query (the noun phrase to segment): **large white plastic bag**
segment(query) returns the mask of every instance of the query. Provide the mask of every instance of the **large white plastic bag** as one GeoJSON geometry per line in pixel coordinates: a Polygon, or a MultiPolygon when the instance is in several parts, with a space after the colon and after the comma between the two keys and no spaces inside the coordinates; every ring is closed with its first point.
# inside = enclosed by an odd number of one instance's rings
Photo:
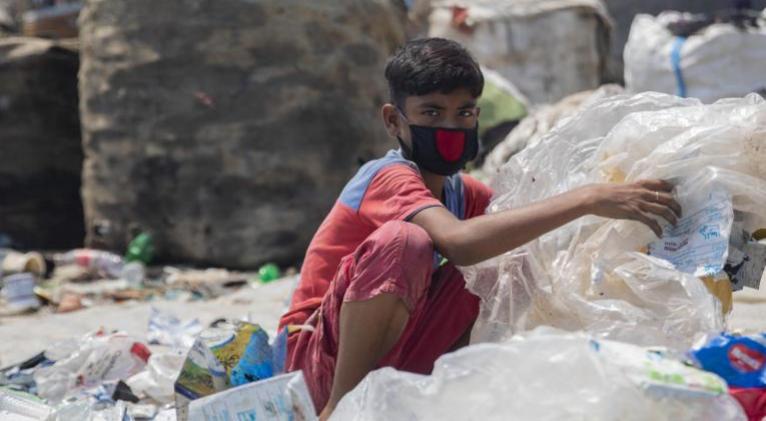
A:
{"type": "Polygon", "coordinates": [[[656,17],[644,14],[635,15],[624,51],[626,88],[631,92],[654,91],[676,94],[682,89],[672,61],[674,49],[678,51],[678,67],[686,96],[698,98],[707,103],[723,98],[744,95],[766,89],[766,23],[758,28],[741,29],[726,23],[715,23],[682,40],[674,35],[666,28],[666,24],[682,18],[684,14],[668,10],[656,17]]]}
{"type": "Polygon", "coordinates": [[[351,392],[342,399],[331,419],[335,421],[366,420],[483,420],[734,420],[745,419],[737,402],[727,394],[725,382],[714,374],[688,367],[677,361],[656,355],[636,346],[608,341],[596,341],[582,333],[564,334],[540,330],[497,344],[477,344],[444,356],[437,360],[432,376],[425,376],[385,368],[372,372],[351,392]]]}
{"type": "MultiPolygon", "coordinates": [[[[621,95],[603,99],[587,106],[578,114],[557,126],[541,141],[518,154],[502,168],[492,184],[496,194],[489,211],[494,212],[521,206],[589,183],[631,181],[648,178],[664,178],[676,181],[679,201],[687,205],[713,189],[721,188],[731,196],[734,210],[746,213],[746,230],[766,226],[760,215],[766,207],[766,174],[761,145],[766,143],[766,106],[761,98],[755,95],[740,99],[723,100],[713,105],[702,105],[699,101],[655,93],[644,93],[633,96],[621,95]]],[[[504,255],[464,270],[469,289],[482,298],[482,308],[473,333],[472,341],[498,341],[539,325],[551,325],[570,330],[585,329],[600,336],[645,345],[665,345],[681,349],[688,347],[699,334],[723,328],[716,302],[693,274],[678,272],[666,262],[637,253],[656,239],[649,229],[633,221],[614,221],[586,216],[504,255]]]]}
{"type": "Polygon", "coordinates": [[[568,95],[597,87],[602,79],[608,54],[608,43],[612,24],[604,3],[599,0],[439,0],[433,2],[429,18],[428,36],[448,38],[458,42],[469,50],[481,65],[497,71],[521,90],[531,103],[536,104],[555,102],[568,95]],[[455,10],[461,10],[465,17],[464,26],[455,25],[455,10]]]}

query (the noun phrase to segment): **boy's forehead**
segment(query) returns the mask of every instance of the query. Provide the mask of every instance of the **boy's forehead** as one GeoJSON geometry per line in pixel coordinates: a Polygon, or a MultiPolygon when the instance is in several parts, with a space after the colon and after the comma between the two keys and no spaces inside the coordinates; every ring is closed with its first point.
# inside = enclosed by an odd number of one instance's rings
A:
{"type": "Polygon", "coordinates": [[[437,105],[442,108],[458,108],[471,106],[475,106],[478,98],[473,96],[469,90],[465,88],[459,88],[448,93],[436,92],[423,95],[406,97],[405,102],[405,108],[410,109],[415,109],[437,105]]]}

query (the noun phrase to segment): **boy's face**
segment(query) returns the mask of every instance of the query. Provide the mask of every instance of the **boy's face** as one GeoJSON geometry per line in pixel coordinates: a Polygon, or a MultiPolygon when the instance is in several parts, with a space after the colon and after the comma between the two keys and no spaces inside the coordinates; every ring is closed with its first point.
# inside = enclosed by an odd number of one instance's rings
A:
{"type": "Polygon", "coordinates": [[[477,98],[472,96],[466,88],[460,88],[447,94],[436,92],[420,96],[410,96],[405,99],[402,110],[398,110],[394,104],[387,104],[383,106],[382,112],[387,131],[393,137],[400,137],[408,146],[412,147],[411,136],[409,125],[433,127],[469,129],[476,127],[480,110],[477,106],[477,98]]]}

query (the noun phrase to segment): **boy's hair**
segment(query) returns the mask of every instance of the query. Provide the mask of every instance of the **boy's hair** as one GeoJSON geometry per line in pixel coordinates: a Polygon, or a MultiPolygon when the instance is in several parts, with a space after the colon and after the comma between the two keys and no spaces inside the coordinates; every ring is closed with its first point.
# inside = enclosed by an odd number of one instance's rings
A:
{"type": "Polygon", "coordinates": [[[475,97],[479,97],[483,91],[484,79],[479,66],[466,49],[456,42],[441,38],[427,38],[410,41],[400,48],[389,61],[385,70],[385,76],[388,82],[390,94],[390,100],[399,107],[403,107],[405,98],[409,96],[419,96],[435,92],[448,93],[460,88],[466,88],[475,97]]]}

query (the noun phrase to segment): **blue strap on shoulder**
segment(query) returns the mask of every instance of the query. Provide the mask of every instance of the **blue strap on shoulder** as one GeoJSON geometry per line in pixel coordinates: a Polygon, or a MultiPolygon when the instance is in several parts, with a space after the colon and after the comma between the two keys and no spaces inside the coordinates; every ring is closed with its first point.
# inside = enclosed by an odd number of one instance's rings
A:
{"type": "Polygon", "coordinates": [[[677,36],[672,46],[670,58],[672,68],[675,76],[677,87],[677,96],[687,98],[687,91],[681,68],[681,49],[687,38],[681,36],[677,36]]]}

